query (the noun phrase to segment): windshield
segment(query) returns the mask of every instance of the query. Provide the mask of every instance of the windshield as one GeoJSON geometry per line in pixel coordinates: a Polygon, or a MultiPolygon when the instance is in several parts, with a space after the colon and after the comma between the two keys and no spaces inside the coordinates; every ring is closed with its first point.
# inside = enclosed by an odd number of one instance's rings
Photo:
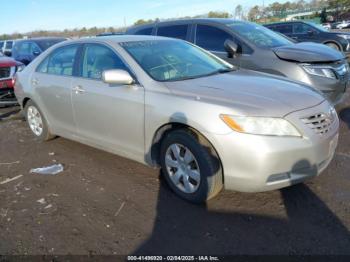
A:
{"type": "Polygon", "coordinates": [[[188,43],[174,40],[153,40],[151,41],[141,41],[120,43],[121,45],[152,78],[158,81],[176,81],[196,78],[233,71],[233,66],[214,56],[188,43]]]}
{"type": "Polygon", "coordinates": [[[252,23],[244,22],[235,22],[227,25],[237,34],[247,41],[252,43],[257,46],[263,48],[271,48],[283,46],[292,44],[292,42],[286,38],[275,32],[263,26],[252,23]]]}
{"type": "Polygon", "coordinates": [[[63,39],[64,38],[60,39],[56,39],[44,40],[39,40],[35,42],[38,44],[42,51],[44,51],[54,45],[61,42],[65,41],[67,39],[63,39]]]}

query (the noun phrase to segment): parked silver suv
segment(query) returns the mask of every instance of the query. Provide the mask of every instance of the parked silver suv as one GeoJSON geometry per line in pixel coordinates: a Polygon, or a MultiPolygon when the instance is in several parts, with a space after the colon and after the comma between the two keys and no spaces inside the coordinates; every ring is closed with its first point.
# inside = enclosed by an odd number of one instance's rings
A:
{"type": "Polygon", "coordinates": [[[339,103],[346,90],[350,76],[348,64],[343,54],[324,45],[313,43],[300,43],[296,44],[287,38],[264,27],[253,23],[228,19],[192,19],[190,20],[177,20],[133,27],[126,31],[127,34],[145,35],[156,35],[177,38],[189,41],[211,52],[232,64],[244,68],[286,77],[296,81],[300,81],[309,85],[319,90],[334,104],[339,103]],[[231,44],[231,48],[225,47],[225,43],[228,39],[231,44]]]}
{"type": "Polygon", "coordinates": [[[184,41],[166,38],[141,36],[115,36],[64,42],[47,50],[17,75],[15,91],[19,102],[23,108],[30,128],[35,136],[45,141],[57,135],[81,142],[153,166],[161,166],[166,180],[178,195],[192,202],[202,202],[218,194],[224,185],[226,189],[249,192],[265,191],[286,187],[317,175],[325,169],[332,159],[337,145],[339,121],[335,110],[323,96],[308,87],[270,75],[244,70],[236,70],[233,66],[208,52],[184,41]]]}

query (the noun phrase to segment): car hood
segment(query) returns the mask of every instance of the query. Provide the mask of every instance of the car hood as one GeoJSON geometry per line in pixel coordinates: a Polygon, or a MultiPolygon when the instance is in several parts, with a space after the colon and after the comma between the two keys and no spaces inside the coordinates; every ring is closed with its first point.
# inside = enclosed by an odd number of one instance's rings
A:
{"type": "Polygon", "coordinates": [[[7,57],[0,57],[0,67],[8,67],[17,66],[21,64],[21,63],[18,62],[11,58],[7,57]]]}
{"type": "Polygon", "coordinates": [[[274,47],[273,51],[280,59],[297,62],[307,63],[332,62],[344,59],[344,55],[340,52],[333,49],[325,45],[313,43],[304,42],[275,48],[274,47]]]}
{"type": "Polygon", "coordinates": [[[315,106],[321,103],[325,100],[319,93],[310,87],[295,83],[284,78],[275,77],[265,74],[247,70],[238,70],[234,72],[189,80],[172,82],[165,82],[165,84],[170,90],[175,95],[185,96],[204,102],[214,103],[225,107],[229,107],[236,113],[242,115],[276,117],[283,117],[292,112],[315,106]]]}

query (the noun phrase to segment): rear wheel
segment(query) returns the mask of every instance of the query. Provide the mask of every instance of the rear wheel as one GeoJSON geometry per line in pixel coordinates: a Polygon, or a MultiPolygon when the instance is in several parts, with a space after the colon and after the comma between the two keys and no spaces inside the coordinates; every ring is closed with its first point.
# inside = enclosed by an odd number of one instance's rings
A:
{"type": "Polygon", "coordinates": [[[171,189],[179,196],[188,201],[195,203],[202,203],[216,196],[221,190],[223,186],[223,176],[220,161],[211,145],[203,139],[198,140],[189,130],[177,130],[168,134],[164,139],[161,146],[161,166],[166,180],[171,189]]]}
{"type": "Polygon", "coordinates": [[[324,44],[327,45],[329,47],[338,51],[340,51],[340,46],[339,48],[338,44],[331,42],[326,43],[324,44]]]}
{"type": "Polygon", "coordinates": [[[33,134],[41,140],[43,141],[47,141],[55,137],[51,134],[46,120],[44,116],[38,107],[34,102],[30,100],[26,104],[24,111],[25,111],[25,116],[28,124],[33,134]]]}

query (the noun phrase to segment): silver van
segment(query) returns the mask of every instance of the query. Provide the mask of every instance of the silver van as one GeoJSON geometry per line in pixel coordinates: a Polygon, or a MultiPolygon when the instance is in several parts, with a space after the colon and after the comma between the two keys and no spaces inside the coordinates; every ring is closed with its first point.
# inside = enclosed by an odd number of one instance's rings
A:
{"type": "Polygon", "coordinates": [[[321,91],[334,105],[340,102],[347,88],[349,77],[349,66],[344,55],[340,52],[326,46],[314,43],[296,43],[292,40],[275,32],[257,24],[244,21],[240,21],[229,19],[192,19],[188,20],[180,20],[161,22],[153,24],[137,26],[128,29],[126,34],[145,35],[154,35],[177,38],[191,42],[211,52],[232,64],[244,68],[290,78],[295,81],[300,81],[321,91]]]}

